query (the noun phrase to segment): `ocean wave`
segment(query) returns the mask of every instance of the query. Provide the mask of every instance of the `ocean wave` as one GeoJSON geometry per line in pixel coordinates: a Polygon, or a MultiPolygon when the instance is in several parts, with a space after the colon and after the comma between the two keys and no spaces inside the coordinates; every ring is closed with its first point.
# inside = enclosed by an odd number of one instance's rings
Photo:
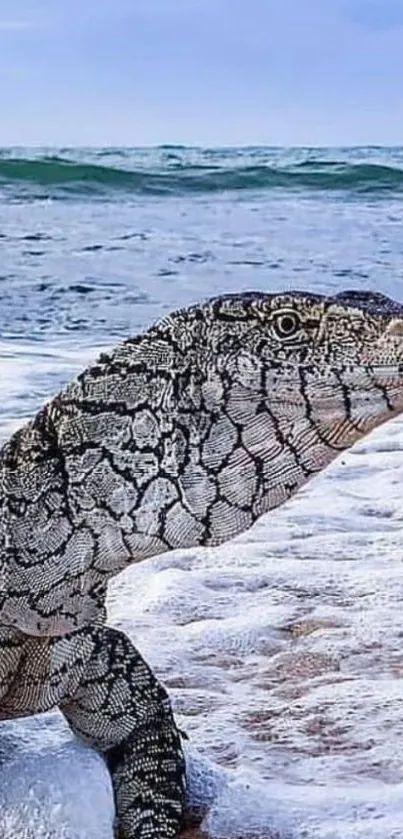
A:
{"type": "Polygon", "coordinates": [[[82,160],[75,160],[55,155],[48,155],[28,157],[0,156],[0,186],[21,189],[40,188],[48,194],[103,194],[116,191],[145,196],[180,196],[188,194],[198,195],[216,193],[283,189],[355,192],[401,191],[403,187],[403,166],[385,165],[373,162],[354,162],[307,159],[292,164],[270,163],[245,163],[234,158],[234,165],[212,164],[205,158],[192,162],[181,156],[168,155],[165,163],[155,167],[140,165],[130,168],[116,164],[108,165],[82,160]]]}

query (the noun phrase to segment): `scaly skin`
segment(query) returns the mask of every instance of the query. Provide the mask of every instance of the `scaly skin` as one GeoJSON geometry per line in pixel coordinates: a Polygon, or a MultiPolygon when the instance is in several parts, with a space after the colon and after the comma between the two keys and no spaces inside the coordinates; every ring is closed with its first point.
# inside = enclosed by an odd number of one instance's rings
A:
{"type": "Polygon", "coordinates": [[[359,438],[403,410],[403,307],[378,294],[346,292],[331,299],[306,293],[274,295],[251,293],[222,297],[167,317],[143,335],[127,341],[110,354],[105,354],[40,411],[33,421],[17,432],[0,452],[0,717],[4,719],[35,713],[58,705],[74,730],[105,755],[114,785],[119,835],[127,839],[173,839],[179,830],[183,808],[185,775],[181,744],[166,693],[124,634],[105,626],[106,582],[129,564],[175,548],[219,544],[250,527],[260,515],[281,504],[359,438]]]}

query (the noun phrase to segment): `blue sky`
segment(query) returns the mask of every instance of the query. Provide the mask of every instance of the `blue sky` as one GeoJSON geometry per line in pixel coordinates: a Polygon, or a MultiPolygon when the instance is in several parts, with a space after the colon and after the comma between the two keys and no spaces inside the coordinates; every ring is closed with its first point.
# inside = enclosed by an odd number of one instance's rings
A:
{"type": "Polygon", "coordinates": [[[74,145],[186,143],[205,144],[403,144],[403,0],[68,0],[0,0],[0,144],[74,145]]]}

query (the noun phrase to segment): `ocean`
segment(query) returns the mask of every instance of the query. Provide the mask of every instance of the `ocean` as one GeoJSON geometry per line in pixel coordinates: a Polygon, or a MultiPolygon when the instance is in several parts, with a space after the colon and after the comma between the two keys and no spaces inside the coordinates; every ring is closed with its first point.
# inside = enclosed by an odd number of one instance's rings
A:
{"type": "MultiPolygon", "coordinates": [[[[191,795],[213,802],[204,826],[212,836],[297,839],[399,839],[403,833],[403,666],[401,609],[403,597],[403,420],[384,426],[334,464],[287,505],[260,520],[250,532],[217,549],[176,551],[129,569],[110,586],[109,620],[130,635],[169,689],[179,723],[190,736],[191,795]]],[[[375,289],[403,301],[403,148],[191,148],[165,146],[144,149],[0,149],[0,439],[4,439],[102,350],[147,327],[163,313],[220,293],[251,289],[267,291],[298,289],[332,292],[353,288],[375,289]]],[[[99,758],[69,737],[56,713],[0,726],[0,835],[12,839],[112,839],[112,803],[109,779],[99,758]]]]}

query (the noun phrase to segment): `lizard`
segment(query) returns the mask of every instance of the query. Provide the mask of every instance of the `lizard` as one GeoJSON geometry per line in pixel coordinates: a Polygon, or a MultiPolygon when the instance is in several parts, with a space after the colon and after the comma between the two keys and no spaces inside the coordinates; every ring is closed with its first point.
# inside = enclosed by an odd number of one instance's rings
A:
{"type": "Polygon", "coordinates": [[[125,634],[107,625],[105,602],[108,580],[132,563],[173,549],[217,545],[248,529],[258,517],[284,503],[337,456],[370,431],[403,411],[403,306],[376,292],[346,291],[327,296],[306,292],[265,293],[252,291],[220,296],[165,316],[145,332],[106,352],[37,412],[35,418],[16,431],[0,450],[0,719],[12,719],[58,707],[75,733],[103,754],[111,775],[115,799],[117,835],[123,839],[175,839],[181,827],[185,803],[186,771],[181,740],[167,692],[125,634]]]}

